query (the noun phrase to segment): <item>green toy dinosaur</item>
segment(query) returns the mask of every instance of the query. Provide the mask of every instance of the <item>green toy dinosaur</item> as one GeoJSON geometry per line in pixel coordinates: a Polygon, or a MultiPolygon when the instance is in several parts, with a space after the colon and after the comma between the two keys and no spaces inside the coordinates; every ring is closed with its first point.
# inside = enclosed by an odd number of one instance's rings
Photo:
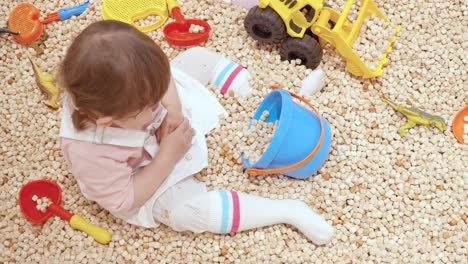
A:
{"type": "Polygon", "coordinates": [[[423,125],[427,128],[428,126],[432,124],[438,129],[443,132],[447,129],[447,125],[445,121],[442,117],[434,115],[429,114],[417,108],[411,107],[405,107],[401,104],[397,104],[389,100],[382,98],[382,100],[390,105],[394,109],[402,114],[407,117],[407,123],[399,128],[398,133],[403,137],[405,134],[405,130],[415,127],[417,125],[423,125]]]}

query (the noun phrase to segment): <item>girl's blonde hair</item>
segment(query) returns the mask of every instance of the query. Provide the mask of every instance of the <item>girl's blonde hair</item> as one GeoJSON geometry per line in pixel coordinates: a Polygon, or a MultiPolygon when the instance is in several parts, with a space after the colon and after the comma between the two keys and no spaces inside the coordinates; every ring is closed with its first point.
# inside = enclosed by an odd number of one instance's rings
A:
{"type": "Polygon", "coordinates": [[[129,25],[121,22],[108,20],[94,23],[89,26],[77,36],[68,50],[59,70],[58,81],[71,97],[77,108],[72,113],[73,126],[78,130],[83,130],[100,114],[118,119],[137,112],[160,101],[166,92],[170,82],[170,68],[168,58],[158,46],[148,36],[129,25]]]}

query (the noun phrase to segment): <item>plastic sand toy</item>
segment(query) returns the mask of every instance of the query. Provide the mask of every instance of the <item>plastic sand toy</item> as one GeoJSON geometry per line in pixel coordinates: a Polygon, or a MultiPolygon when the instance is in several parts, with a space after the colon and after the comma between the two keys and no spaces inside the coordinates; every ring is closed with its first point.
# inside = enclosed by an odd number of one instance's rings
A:
{"type": "Polygon", "coordinates": [[[387,60],[387,54],[391,51],[391,47],[396,38],[396,34],[400,31],[400,27],[396,27],[387,41],[386,49],[381,51],[381,56],[374,68],[370,67],[356,52],[353,47],[360,33],[361,28],[366,18],[373,16],[383,20],[388,24],[388,19],[380,10],[373,0],[361,0],[361,8],[355,21],[351,22],[348,16],[355,1],[351,0],[347,1],[342,11],[340,12],[324,4],[325,0],[260,0],[257,6],[253,7],[245,18],[244,25],[246,30],[254,39],[264,43],[281,43],[280,54],[283,60],[293,60],[300,59],[302,64],[309,68],[314,69],[320,64],[323,54],[322,47],[327,43],[332,44],[346,62],[347,69],[353,75],[365,78],[370,78],[383,75],[382,69],[387,60]]]}
{"type": "Polygon", "coordinates": [[[166,41],[170,44],[176,46],[193,46],[204,42],[208,39],[211,28],[209,24],[206,21],[198,19],[185,19],[180,10],[180,7],[176,0],[167,0],[168,7],[176,21],[168,24],[164,27],[163,32],[165,36],[166,41]],[[197,32],[192,32],[190,28],[194,26],[201,27],[201,30],[197,32]]]}
{"type": "Polygon", "coordinates": [[[39,224],[44,222],[53,215],[56,215],[69,222],[71,227],[85,232],[91,236],[98,242],[105,245],[111,241],[111,233],[105,229],[89,223],[79,215],[73,214],[67,211],[60,206],[61,200],[61,189],[59,185],[54,182],[46,180],[36,180],[28,183],[22,187],[19,193],[19,205],[23,213],[28,220],[34,223],[39,224]],[[38,201],[47,202],[47,204],[43,205],[38,201]]]}
{"type": "Polygon", "coordinates": [[[61,9],[57,12],[51,14],[46,17],[44,21],[40,20],[41,13],[34,5],[27,3],[22,3],[15,7],[10,14],[8,22],[8,31],[3,30],[0,32],[5,32],[14,34],[13,38],[18,43],[24,45],[30,45],[40,53],[37,44],[44,32],[44,24],[59,20],[65,20],[75,15],[80,15],[89,7],[90,3],[88,2],[82,5],[74,7],[61,9]]]}
{"type": "Polygon", "coordinates": [[[463,108],[458,111],[454,118],[452,125],[452,132],[456,139],[462,144],[468,144],[468,104],[466,104],[463,108]]]}
{"type": "Polygon", "coordinates": [[[55,84],[54,79],[55,81],[54,75],[43,73],[39,67],[35,63],[32,59],[30,55],[28,55],[28,58],[31,63],[33,67],[36,82],[40,89],[47,97],[46,105],[54,109],[58,109],[58,98],[62,89],[55,84]]]}
{"type": "Polygon", "coordinates": [[[155,30],[161,27],[168,19],[168,12],[165,0],[104,0],[101,11],[102,19],[109,20],[111,19],[120,21],[134,26],[142,32],[147,32],[155,30]],[[146,18],[153,15],[159,17],[159,20],[150,25],[142,26],[137,25],[136,21],[146,18]]]}
{"type": "Polygon", "coordinates": [[[256,157],[253,164],[243,154],[243,164],[247,169],[247,173],[252,176],[274,174],[281,174],[298,179],[305,179],[315,174],[322,166],[328,157],[331,150],[331,130],[328,123],[309,102],[302,97],[284,90],[275,89],[266,96],[257,109],[253,117],[254,120],[260,120],[264,111],[268,111],[269,113],[264,122],[271,123],[278,121],[278,125],[274,132],[272,139],[260,157],[256,157]],[[300,100],[311,109],[308,109],[293,101],[293,98],[300,100]]]}
{"type": "Polygon", "coordinates": [[[27,45],[31,44],[40,39],[41,35],[43,34],[44,28],[43,24],[39,20],[40,16],[40,12],[34,5],[26,3],[22,3],[15,7],[10,14],[8,24],[9,29],[21,33],[13,36],[16,42],[20,44],[27,45]]]}
{"type": "Polygon", "coordinates": [[[60,9],[56,12],[47,15],[41,23],[46,24],[55,21],[61,21],[66,20],[72,17],[72,16],[76,16],[81,15],[90,5],[89,1],[83,4],[78,6],[68,8],[64,8],[60,9]]]}
{"type": "Polygon", "coordinates": [[[447,129],[447,125],[445,121],[442,117],[430,114],[420,110],[420,109],[412,107],[405,107],[401,104],[397,104],[389,100],[382,98],[382,100],[391,106],[395,110],[407,117],[407,123],[399,128],[398,133],[403,137],[405,134],[405,130],[415,127],[417,125],[424,125],[426,128],[430,125],[434,125],[438,129],[443,132],[447,129]]]}

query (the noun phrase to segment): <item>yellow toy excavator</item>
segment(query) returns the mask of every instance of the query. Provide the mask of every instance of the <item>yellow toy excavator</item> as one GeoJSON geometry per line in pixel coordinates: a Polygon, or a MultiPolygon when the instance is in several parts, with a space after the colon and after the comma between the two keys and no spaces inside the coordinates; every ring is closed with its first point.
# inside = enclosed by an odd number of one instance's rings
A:
{"type": "Polygon", "coordinates": [[[365,19],[371,15],[381,18],[388,23],[388,19],[379,9],[373,0],[360,0],[361,5],[359,13],[353,24],[347,17],[354,4],[354,0],[347,0],[343,10],[339,12],[326,5],[324,0],[260,0],[257,6],[253,7],[245,18],[244,25],[249,35],[258,41],[266,43],[281,43],[280,56],[285,60],[300,59],[302,64],[309,68],[315,69],[320,63],[323,54],[322,47],[328,42],[335,47],[346,62],[346,67],[351,74],[365,78],[370,78],[382,75],[382,69],[387,59],[387,55],[391,50],[391,46],[396,38],[396,34],[400,31],[400,27],[395,27],[395,33],[388,42],[388,46],[378,64],[373,70],[369,68],[352,48],[358,36],[365,19]]]}

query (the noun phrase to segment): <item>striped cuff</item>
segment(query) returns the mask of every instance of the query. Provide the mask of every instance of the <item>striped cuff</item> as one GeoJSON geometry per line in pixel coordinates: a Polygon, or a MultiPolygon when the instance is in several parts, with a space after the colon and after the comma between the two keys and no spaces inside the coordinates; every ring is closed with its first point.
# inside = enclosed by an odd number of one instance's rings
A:
{"type": "Polygon", "coordinates": [[[236,191],[230,191],[220,190],[219,193],[221,200],[222,214],[221,219],[221,223],[219,229],[219,233],[223,234],[228,233],[234,233],[238,231],[240,222],[240,206],[239,197],[236,191]]]}
{"type": "Polygon", "coordinates": [[[217,65],[215,70],[215,74],[213,79],[213,83],[220,91],[223,95],[228,92],[232,84],[241,71],[245,69],[241,66],[233,61],[223,58],[217,65]]]}

